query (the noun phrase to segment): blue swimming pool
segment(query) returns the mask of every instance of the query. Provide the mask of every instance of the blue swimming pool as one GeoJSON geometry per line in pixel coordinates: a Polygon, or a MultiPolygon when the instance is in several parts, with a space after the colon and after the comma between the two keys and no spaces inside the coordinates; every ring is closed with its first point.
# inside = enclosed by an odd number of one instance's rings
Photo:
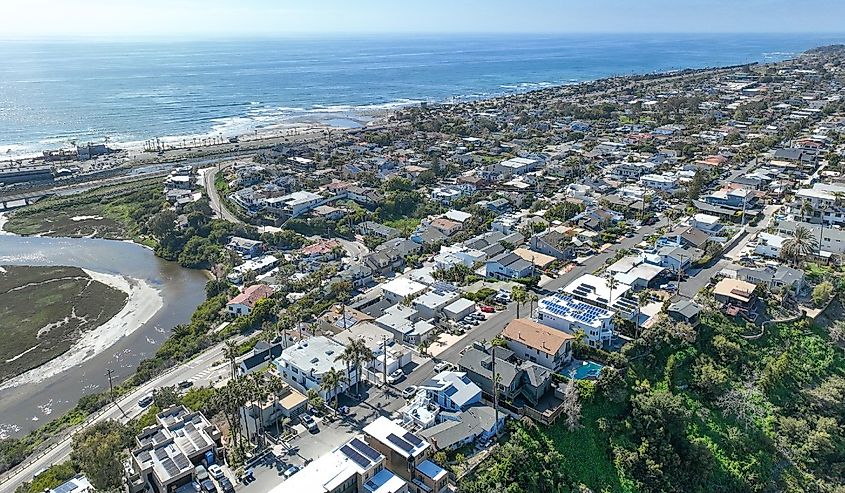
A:
{"type": "Polygon", "coordinates": [[[579,380],[590,379],[597,379],[604,365],[593,361],[585,361],[575,360],[565,368],[563,375],[579,380]]]}

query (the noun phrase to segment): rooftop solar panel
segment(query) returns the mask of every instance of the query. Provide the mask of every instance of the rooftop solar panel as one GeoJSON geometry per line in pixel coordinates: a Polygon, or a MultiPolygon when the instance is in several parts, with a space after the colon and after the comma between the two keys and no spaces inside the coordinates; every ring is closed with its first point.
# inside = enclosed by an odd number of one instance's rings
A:
{"type": "Polygon", "coordinates": [[[415,448],[411,444],[391,432],[387,437],[389,441],[404,451],[409,453],[415,448]]]}
{"type": "Polygon", "coordinates": [[[350,443],[355,449],[373,461],[377,461],[381,454],[367,444],[363,442],[357,438],[354,438],[350,443]]]}
{"type": "Polygon", "coordinates": [[[348,445],[345,445],[340,449],[342,453],[361,467],[364,468],[368,467],[370,465],[370,461],[365,457],[359,453],[354,449],[348,445]]]}
{"type": "Polygon", "coordinates": [[[423,444],[423,441],[418,437],[412,433],[411,432],[407,432],[407,433],[403,435],[403,438],[410,443],[411,443],[415,446],[418,447],[423,444]]]}

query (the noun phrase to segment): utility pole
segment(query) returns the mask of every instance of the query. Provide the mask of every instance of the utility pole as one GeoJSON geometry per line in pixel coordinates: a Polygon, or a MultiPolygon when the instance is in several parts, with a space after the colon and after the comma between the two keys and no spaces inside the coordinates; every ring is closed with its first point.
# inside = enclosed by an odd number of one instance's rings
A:
{"type": "Polygon", "coordinates": [[[383,335],[382,338],[383,363],[383,382],[386,387],[387,384],[387,361],[386,342],[387,338],[386,335],[383,335]]]}
{"type": "Polygon", "coordinates": [[[110,367],[107,371],[106,376],[108,377],[109,385],[110,399],[111,397],[112,402],[114,402],[113,383],[113,379],[112,377],[113,371],[110,367]]]}

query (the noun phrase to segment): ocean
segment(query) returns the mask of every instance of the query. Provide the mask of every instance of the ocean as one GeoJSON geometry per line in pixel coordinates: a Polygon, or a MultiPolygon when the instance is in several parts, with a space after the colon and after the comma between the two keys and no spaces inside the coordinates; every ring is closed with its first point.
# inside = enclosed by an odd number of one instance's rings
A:
{"type": "Polygon", "coordinates": [[[135,147],[149,139],[167,137],[173,142],[203,137],[244,135],[278,126],[320,122],[349,127],[366,121],[375,110],[423,102],[441,102],[492,96],[616,75],[782,60],[818,45],[843,42],[845,35],[742,35],[738,34],[696,35],[659,34],[615,35],[574,35],[392,36],[189,41],[0,41],[0,157],[30,154],[75,143],[111,141],[115,146],[135,147]]]}

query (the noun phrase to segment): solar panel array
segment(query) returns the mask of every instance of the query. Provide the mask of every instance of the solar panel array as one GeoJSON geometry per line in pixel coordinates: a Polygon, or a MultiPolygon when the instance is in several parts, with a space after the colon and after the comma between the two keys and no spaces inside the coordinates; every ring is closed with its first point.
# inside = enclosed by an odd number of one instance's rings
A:
{"type": "Polygon", "coordinates": [[[575,300],[569,296],[556,296],[541,300],[541,303],[548,312],[560,317],[565,317],[569,316],[580,322],[591,325],[597,318],[605,318],[609,315],[609,311],[575,300]]]}
{"type": "Polygon", "coordinates": [[[52,490],[53,492],[58,493],[69,493],[77,489],[78,485],[73,482],[69,481],[59,486],[52,490]]]}
{"type": "Polygon", "coordinates": [[[417,447],[421,446],[423,444],[423,440],[418,437],[412,433],[408,432],[403,435],[403,439],[417,447]]]}
{"type": "Polygon", "coordinates": [[[370,464],[370,461],[347,444],[341,447],[340,451],[347,457],[363,468],[367,468],[370,464]]]}
{"type": "Polygon", "coordinates": [[[395,445],[407,453],[411,454],[409,453],[415,448],[412,444],[392,433],[390,433],[387,437],[388,440],[395,445]]]}
{"type": "Polygon", "coordinates": [[[373,461],[379,460],[381,454],[367,444],[363,442],[357,438],[355,438],[350,441],[350,443],[355,449],[363,454],[373,461]]]}

